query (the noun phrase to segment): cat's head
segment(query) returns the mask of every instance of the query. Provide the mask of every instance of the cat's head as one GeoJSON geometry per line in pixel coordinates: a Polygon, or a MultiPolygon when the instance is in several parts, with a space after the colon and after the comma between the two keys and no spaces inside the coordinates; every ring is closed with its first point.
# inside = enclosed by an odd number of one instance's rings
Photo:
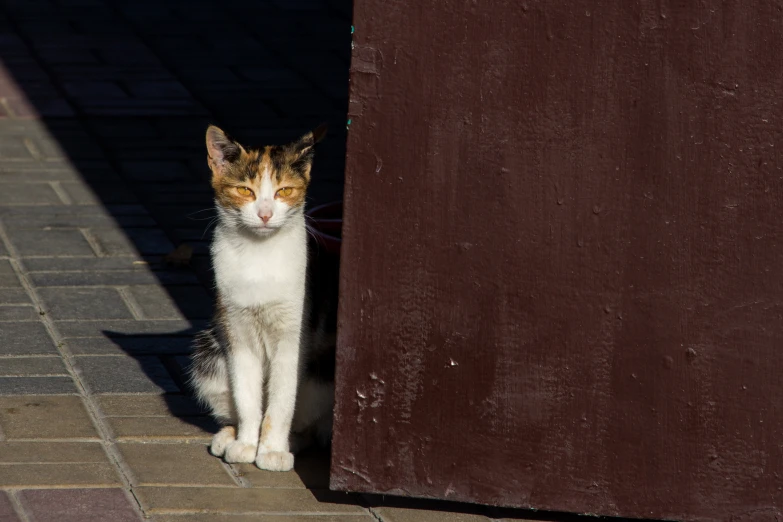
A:
{"type": "Polygon", "coordinates": [[[218,212],[223,225],[252,232],[260,236],[267,236],[286,226],[294,216],[301,215],[304,209],[306,192],[310,181],[310,175],[313,158],[313,147],[325,134],[325,126],[309,132],[293,143],[281,146],[268,146],[257,149],[247,149],[231,138],[218,127],[211,126],[207,129],[206,140],[209,166],[212,172],[212,180],[218,212]]]}

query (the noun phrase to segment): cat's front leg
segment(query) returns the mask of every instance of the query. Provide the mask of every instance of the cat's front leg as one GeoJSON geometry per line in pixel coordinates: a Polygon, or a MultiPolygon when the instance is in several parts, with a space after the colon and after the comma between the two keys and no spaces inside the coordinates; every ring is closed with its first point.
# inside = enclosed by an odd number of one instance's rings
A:
{"type": "Polygon", "coordinates": [[[292,469],[294,464],[294,456],[289,447],[289,438],[296,400],[298,375],[300,340],[300,330],[298,325],[284,335],[271,361],[269,380],[269,403],[261,429],[261,437],[255,462],[259,468],[272,471],[287,471],[292,469]]]}
{"type": "Polygon", "coordinates": [[[228,357],[229,377],[233,399],[237,417],[237,428],[236,439],[228,443],[223,456],[225,461],[230,463],[253,462],[257,452],[262,412],[262,396],[263,366],[261,358],[262,351],[253,345],[252,333],[234,331],[234,336],[228,357]]]}

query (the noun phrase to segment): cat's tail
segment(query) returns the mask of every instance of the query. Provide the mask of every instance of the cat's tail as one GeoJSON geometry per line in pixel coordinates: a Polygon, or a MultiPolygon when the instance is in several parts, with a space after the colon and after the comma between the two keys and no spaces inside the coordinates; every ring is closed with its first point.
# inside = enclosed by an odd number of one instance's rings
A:
{"type": "Polygon", "coordinates": [[[216,420],[222,424],[235,424],[236,417],[231,400],[225,347],[221,345],[214,329],[208,329],[198,334],[195,338],[191,363],[188,369],[188,382],[199,402],[208,407],[216,420]]]}

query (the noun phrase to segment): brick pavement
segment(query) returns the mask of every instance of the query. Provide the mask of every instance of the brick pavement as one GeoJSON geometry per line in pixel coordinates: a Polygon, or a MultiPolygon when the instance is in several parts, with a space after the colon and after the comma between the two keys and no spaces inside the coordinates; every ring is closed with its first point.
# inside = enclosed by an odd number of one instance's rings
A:
{"type": "Polygon", "coordinates": [[[189,396],[181,378],[191,337],[211,315],[211,280],[206,253],[211,202],[203,144],[205,125],[215,121],[246,143],[287,140],[325,120],[331,124],[329,140],[320,148],[313,175],[312,203],[341,198],[350,39],[350,2],[335,0],[198,1],[0,0],[0,448],[0,522],[137,521],[144,518],[160,522],[267,521],[484,521],[510,514],[463,506],[383,501],[328,491],[328,454],[311,452],[298,459],[296,472],[272,474],[248,465],[227,465],[208,455],[205,447],[215,427],[189,396]],[[162,257],[184,242],[195,248],[189,267],[168,266],[162,257]]]}

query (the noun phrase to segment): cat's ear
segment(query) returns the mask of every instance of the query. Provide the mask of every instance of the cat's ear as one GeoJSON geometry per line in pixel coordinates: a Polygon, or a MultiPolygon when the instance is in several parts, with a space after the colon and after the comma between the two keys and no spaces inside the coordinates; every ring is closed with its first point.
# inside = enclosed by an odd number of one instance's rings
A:
{"type": "Polygon", "coordinates": [[[226,133],[219,128],[213,125],[208,128],[206,134],[206,144],[208,155],[208,162],[211,169],[215,175],[224,175],[228,164],[232,163],[238,160],[244,151],[241,145],[226,135],[226,133]]]}
{"type": "Polygon", "coordinates": [[[304,135],[293,144],[294,151],[301,156],[305,155],[312,151],[312,147],[323,139],[327,131],[327,125],[324,123],[319,126],[314,130],[304,135]]]}
{"type": "Polygon", "coordinates": [[[297,171],[309,182],[310,178],[310,174],[314,153],[313,148],[315,144],[322,140],[326,133],[327,125],[323,124],[314,130],[304,135],[291,145],[290,151],[291,165],[295,171],[297,171]]]}

